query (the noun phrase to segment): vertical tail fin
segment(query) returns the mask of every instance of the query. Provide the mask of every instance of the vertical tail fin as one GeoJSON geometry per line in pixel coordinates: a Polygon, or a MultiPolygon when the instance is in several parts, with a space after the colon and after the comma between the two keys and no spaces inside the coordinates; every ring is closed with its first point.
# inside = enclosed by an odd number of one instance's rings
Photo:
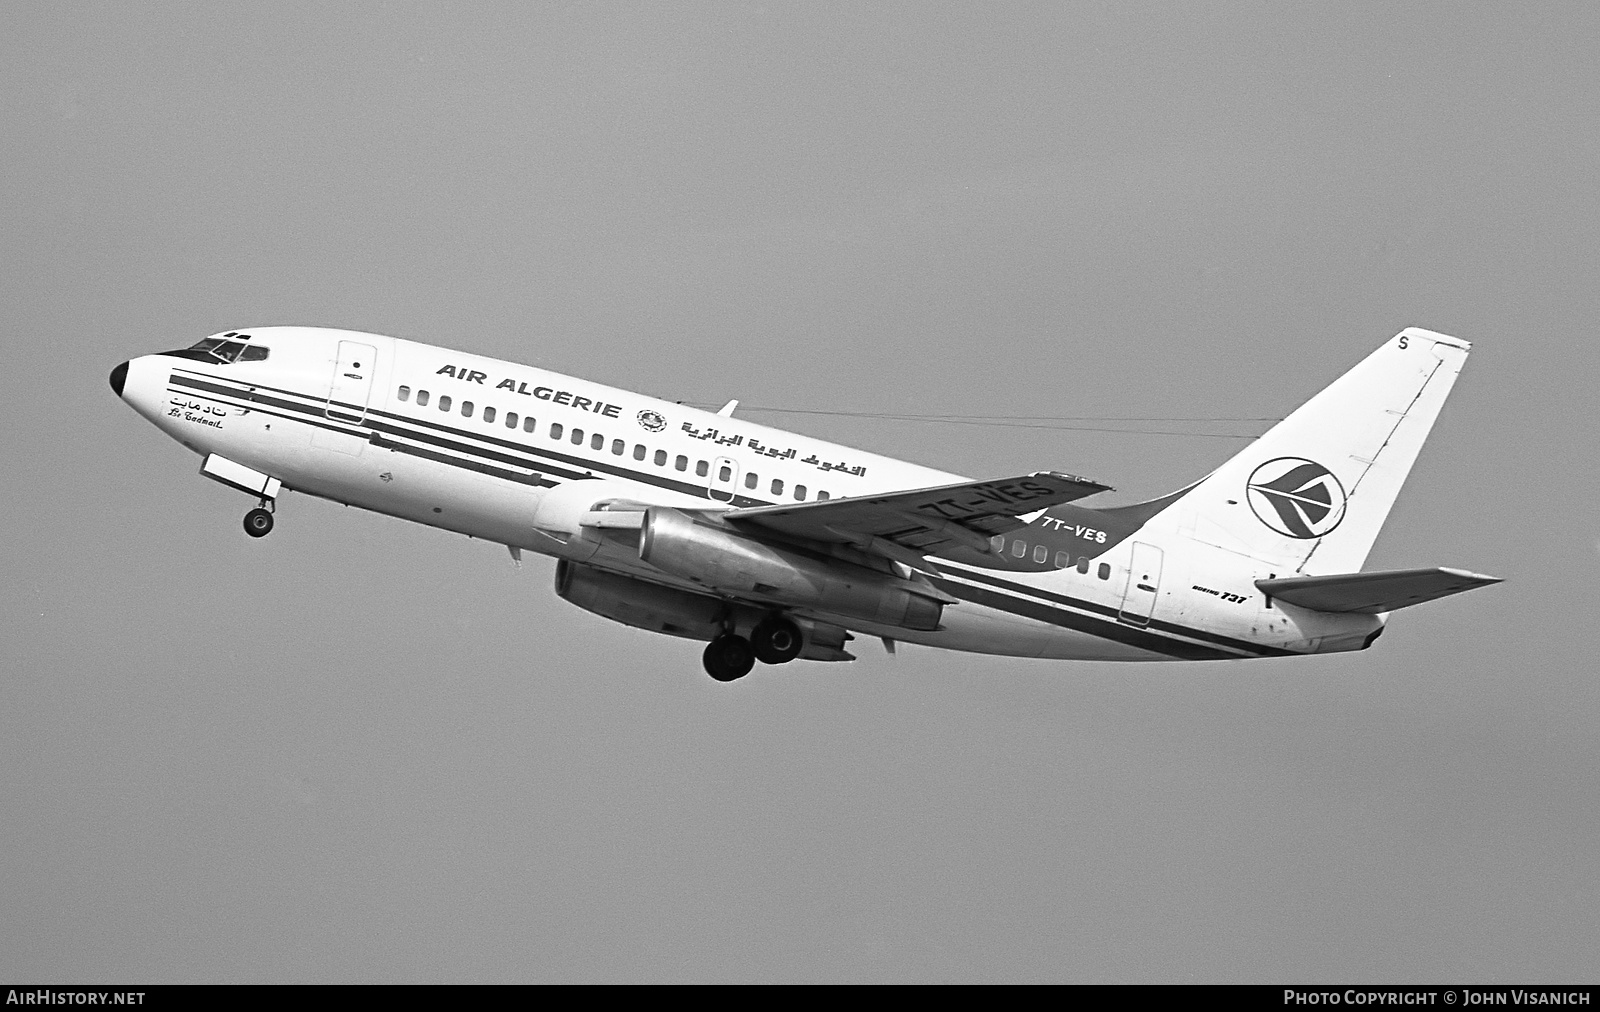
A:
{"type": "Polygon", "coordinates": [[[1340,573],[1360,570],[1471,348],[1465,341],[1418,328],[1405,329],[1186,493],[1169,514],[1184,534],[1282,567],[1283,572],[1340,573]]]}

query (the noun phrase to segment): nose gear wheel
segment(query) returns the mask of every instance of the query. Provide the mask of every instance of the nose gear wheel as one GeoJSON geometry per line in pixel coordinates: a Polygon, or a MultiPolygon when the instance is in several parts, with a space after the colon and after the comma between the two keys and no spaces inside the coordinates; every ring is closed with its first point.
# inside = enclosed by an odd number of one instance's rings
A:
{"type": "Polygon", "coordinates": [[[265,536],[273,530],[274,520],[272,513],[264,508],[258,507],[250,510],[245,516],[243,523],[245,533],[254,538],[260,538],[265,536]]]}

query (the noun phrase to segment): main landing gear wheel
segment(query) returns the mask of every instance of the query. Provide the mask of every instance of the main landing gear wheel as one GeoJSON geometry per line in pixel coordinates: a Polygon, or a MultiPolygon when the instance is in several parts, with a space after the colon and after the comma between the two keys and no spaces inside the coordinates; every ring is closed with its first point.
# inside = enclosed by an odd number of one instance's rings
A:
{"type": "Polygon", "coordinates": [[[266,509],[258,507],[250,510],[244,517],[243,525],[246,533],[253,538],[265,537],[273,529],[274,523],[273,514],[266,509]]]}
{"type": "Polygon", "coordinates": [[[712,640],[704,651],[703,660],[706,671],[714,679],[721,682],[731,682],[749,673],[754,666],[755,655],[750,642],[739,636],[731,634],[724,634],[712,640]]]}
{"type": "Polygon", "coordinates": [[[751,643],[756,658],[764,663],[776,665],[794,660],[800,653],[803,647],[803,639],[799,628],[792,622],[779,616],[773,616],[762,621],[752,630],[751,643]]]}

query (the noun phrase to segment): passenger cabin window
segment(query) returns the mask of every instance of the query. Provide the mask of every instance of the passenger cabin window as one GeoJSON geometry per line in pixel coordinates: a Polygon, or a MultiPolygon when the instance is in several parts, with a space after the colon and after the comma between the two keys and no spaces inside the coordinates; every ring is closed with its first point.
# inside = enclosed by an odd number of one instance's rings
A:
{"type": "Polygon", "coordinates": [[[647,448],[642,444],[635,444],[632,455],[633,459],[637,461],[642,461],[646,458],[647,448]]]}
{"type": "Polygon", "coordinates": [[[483,411],[482,418],[485,423],[493,423],[497,414],[497,409],[492,406],[486,406],[483,411]]]}
{"type": "Polygon", "coordinates": [[[697,476],[704,477],[708,474],[708,463],[704,460],[699,460],[696,464],[695,472],[697,476]]]}
{"type": "Polygon", "coordinates": [[[1060,569],[1066,569],[1070,567],[1071,559],[1070,554],[1064,551],[1056,552],[1055,559],[1055,568],[1060,569]]]}
{"type": "Polygon", "coordinates": [[[818,501],[822,501],[829,500],[831,497],[829,492],[819,490],[816,497],[818,501]]]}
{"type": "Polygon", "coordinates": [[[537,426],[536,419],[531,416],[527,416],[523,422],[523,431],[530,434],[535,432],[537,426]]]}
{"type": "Polygon", "coordinates": [[[677,471],[684,471],[687,469],[688,459],[685,455],[679,455],[675,457],[674,466],[677,471]]]}
{"type": "Polygon", "coordinates": [[[448,395],[441,395],[438,401],[438,407],[442,412],[446,412],[450,411],[452,404],[452,398],[448,395]]]}
{"type": "Polygon", "coordinates": [[[747,488],[752,490],[756,488],[759,482],[758,474],[754,472],[747,472],[745,476],[744,485],[747,488]]]}
{"type": "Polygon", "coordinates": [[[722,465],[719,469],[718,476],[718,480],[724,482],[731,481],[733,476],[731,467],[727,465],[722,465]]]}
{"type": "Polygon", "coordinates": [[[784,481],[781,479],[773,479],[770,488],[772,495],[777,496],[782,494],[784,489],[784,481]]]}
{"type": "Polygon", "coordinates": [[[1091,560],[1088,555],[1079,558],[1077,565],[1077,571],[1081,574],[1087,574],[1089,571],[1091,560]]]}
{"type": "Polygon", "coordinates": [[[1097,574],[1100,580],[1109,580],[1111,573],[1111,567],[1105,563],[1100,563],[1097,574]]]}
{"type": "Polygon", "coordinates": [[[797,485],[794,487],[793,498],[797,501],[801,501],[805,499],[807,494],[807,489],[805,485],[797,485]]]}
{"type": "Polygon", "coordinates": [[[990,539],[990,549],[993,554],[998,555],[1003,554],[1005,541],[1004,536],[996,535],[990,539]]]}
{"type": "Polygon", "coordinates": [[[1035,549],[1033,557],[1033,562],[1037,564],[1042,564],[1046,562],[1049,556],[1049,551],[1047,547],[1043,545],[1039,545],[1035,549]]]}
{"type": "Polygon", "coordinates": [[[654,455],[654,464],[657,466],[666,466],[668,455],[664,450],[657,450],[654,455]]]}
{"type": "Polygon", "coordinates": [[[465,417],[472,418],[474,411],[474,403],[470,401],[463,401],[461,407],[461,414],[465,417]]]}
{"type": "Polygon", "coordinates": [[[564,426],[560,423],[552,423],[549,433],[551,439],[558,440],[562,438],[564,431],[564,426]]]}
{"type": "Polygon", "coordinates": [[[600,434],[596,433],[592,435],[590,445],[592,450],[599,450],[603,449],[605,442],[605,438],[600,434]]]}
{"type": "Polygon", "coordinates": [[[574,445],[581,445],[584,440],[584,431],[580,428],[574,428],[571,432],[570,442],[574,445]]]}
{"type": "Polygon", "coordinates": [[[398,389],[398,398],[401,402],[405,402],[409,400],[411,391],[408,385],[401,385],[398,389]]]}
{"type": "Polygon", "coordinates": [[[517,412],[506,412],[505,426],[510,429],[514,429],[518,426],[519,416],[517,412]]]}
{"type": "Polygon", "coordinates": [[[418,390],[415,403],[419,406],[427,406],[430,398],[430,393],[426,390],[418,390]]]}
{"type": "Polygon", "coordinates": [[[1022,558],[1026,556],[1027,552],[1027,545],[1025,541],[1018,539],[1013,541],[1012,546],[1012,555],[1016,558],[1022,558]]]}
{"type": "Polygon", "coordinates": [[[614,455],[623,455],[626,447],[625,441],[618,439],[613,441],[611,451],[614,455]]]}

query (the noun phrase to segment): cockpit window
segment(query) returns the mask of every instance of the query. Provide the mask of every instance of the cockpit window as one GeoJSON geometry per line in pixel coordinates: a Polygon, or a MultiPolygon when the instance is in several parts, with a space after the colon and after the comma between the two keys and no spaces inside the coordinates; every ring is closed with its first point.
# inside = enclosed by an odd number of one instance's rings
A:
{"type": "Polygon", "coordinates": [[[236,362],[253,362],[267,360],[270,349],[261,345],[245,343],[249,335],[236,335],[246,340],[233,340],[234,333],[220,338],[206,338],[187,348],[162,353],[169,356],[186,358],[213,364],[232,364],[236,362]]]}

